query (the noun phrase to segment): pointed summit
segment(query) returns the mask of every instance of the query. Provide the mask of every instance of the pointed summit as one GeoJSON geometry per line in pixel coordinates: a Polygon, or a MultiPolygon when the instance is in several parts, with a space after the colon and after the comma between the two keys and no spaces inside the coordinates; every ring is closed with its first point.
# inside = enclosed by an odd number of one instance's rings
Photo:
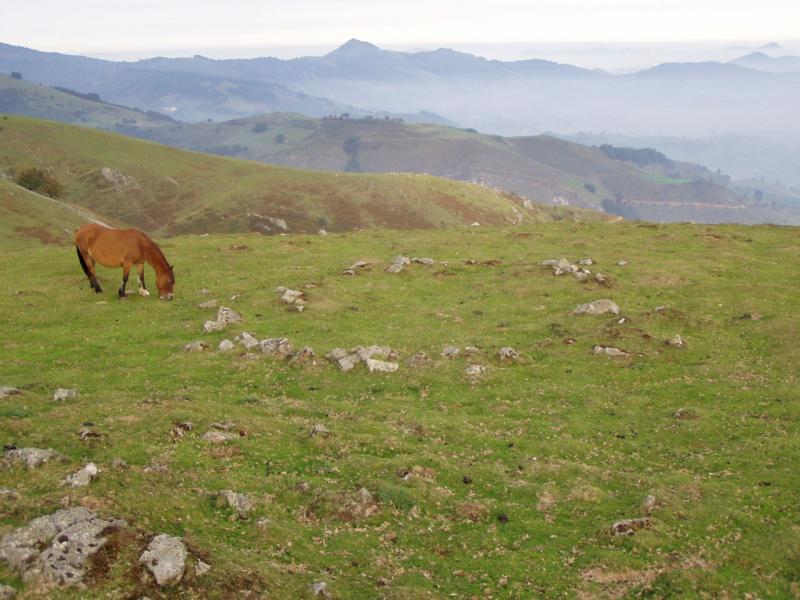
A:
{"type": "Polygon", "coordinates": [[[338,56],[355,56],[369,54],[380,51],[379,48],[371,43],[352,38],[340,47],[332,51],[326,55],[327,57],[338,56]]]}

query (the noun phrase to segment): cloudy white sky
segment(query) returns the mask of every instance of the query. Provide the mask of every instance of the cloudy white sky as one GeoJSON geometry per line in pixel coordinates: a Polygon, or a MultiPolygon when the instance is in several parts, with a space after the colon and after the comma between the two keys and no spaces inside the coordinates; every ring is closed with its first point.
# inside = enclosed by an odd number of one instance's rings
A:
{"type": "Polygon", "coordinates": [[[642,44],[706,42],[737,43],[800,40],[800,0],[403,0],[280,0],[79,0],[1,0],[0,41],[40,49],[107,57],[134,58],[156,55],[182,55],[200,53],[211,57],[320,54],[354,37],[388,48],[409,49],[448,46],[466,50],[484,48],[484,54],[525,54],[525,49],[556,43],[613,43],[642,44]]]}

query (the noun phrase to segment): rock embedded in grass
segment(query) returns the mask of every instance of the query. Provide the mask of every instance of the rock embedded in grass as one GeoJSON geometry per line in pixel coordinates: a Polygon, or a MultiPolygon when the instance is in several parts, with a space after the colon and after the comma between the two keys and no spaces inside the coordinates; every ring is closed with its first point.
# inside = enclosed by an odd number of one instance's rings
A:
{"type": "Polygon", "coordinates": [[[215,430],[208,430],[202,437],[203,440],[212,444],[221,444],[238,439],[240,436],[236,434],[228,432],[215,430]]]}
{"type": "Polygon", "coordinates": [[[216,495],[218,500],[224,503],[235,512],[236,516],[240,519],[245,520],[249,517],[256,508],[256,504],[248,495],[235,492],[229,489],[220,491],[216,495]]]}
{"type": "Polygon", "coordinates": [[[249,332],[242,332],[234,338],[234,341],[242,345],[248,350],[252,349],[256,347],[260,344],[259,340],[249,332]]]}
{"type": "Polygon", "coordinates": [[[62,481],[62,485],[69,487],[84,487],[89,485],[92,480],[96,478],[100,471],[94,463],[89,463],[83,467],[83,468],[68,476],[62,481]]]}
{"type": "Polygon", "coordinates": [[[611,313],[617,315],[620,313],[620,309],[618,305],[609,299],[602,299],[577,306],[572,312],[575,315],[602,315],[607,313],[611,313]]]}
{"type": "Polygon", "coordinates": [[[406,361],[406,366],[413,368],[417,368],[422,367],[430,363],[430,358],[427,353],[421,351],[416,353],[410,357],[406,361]]]}
{"type": "Polygon", "coordinates": [[[610,356],[615,357],[621,357],[630,355],[625,351],[615,347],[596,345],[593,348],[593,352],[594,354],[610,356]]]}
{"type": "Polygon", "coordinates": [[[637,531],[641,529],[648,528],[652,525],[652,519],[646,517],[642,518],[637,518],[621,520],[613,523],[610,529],[613,536],[627,535],[632,535],[637,531]]]}
{"type": "Polygon", "coordinates": [[[202,352],[208,349],[209,345],[204,341],[195,341],[187,343],[183,347],[183,351],[189,353],[198,352],[202,352]]]}
{"type": "Polygon", "coordinates": [[[391,353],[391,348],[387,346],[371,345],[373,346],[363,347],[360,346],[352,350],[364,361],[375,358],[380,359],[385,359],[389,357],[391,353]]]}
{"type": "Polygon", "coordinates": [[[18,573],[24,581],[34,583],[46,590],[57,586],[83,585],[83,577],[92,565],[92,557],[103,549],[108,540],[108,535],[114,531],[127,526],[125,521],[118,519],[102,519],[89,509],[82,507],[58,510],[51,514],[35,518],[26,525],[6,534],[0,543],[0,560],[6,562],[10,568],[18,573]]]}
{"type": "Polygon", "coordinates": [[[0,584],[0,600],[12,600],[16,597],[17,593],[16,589],[8,585],[4,584],[0,584]]]}
{"type": "Polygon", "coordinates": [[[68,399],[72,399],[76,398],[78,393],[76,389],[61,388],[57,388],[54,393],[53,400],[58,401],[63,401],[68,399]]]}
{"type": "Polygon", "coordinates": [[[669,339],[665,340],[665,344],[671,347],[677,348],[681,348],[685,347],[685,343],[682,337],[678,334],[669,339]]]}
{"type": "Polygon", "coordinates": [[[361,357],[357,353],[353,353],[342,358],[337,361],[338,366],[342,372],[346,372],[351,370],[358,364],[362,361],[361,357]]]}
{"type": "Polygon", "coordinates": [[[350,353],[346,349],[337,347],[333,349],[325,355],[326,359],[332,362],[337,362],[343,358],[347,357],[350,353]]]}
{"type": "Polygon", "coordinates": [[[159,533],[149,544],[139,558],[139,562],[144,564],[154,578],[157,585],[162,587],[169,586],[179,583],[185,573],[186,561],[188,554],[184,542],[179,538],[159,533]]]}
{"type": "Polygon", "coordinates": [[[235,344],[231,340],[225,339],[220,342],[218,346],[218,350],[222,352],[229,352],[235,350],[235,344]]]}
{"type": "Polygon", "coordinates": [[[460,348],[453,345],[447,345],[442,349],[441,355],[443,358],[452,359],[456,358],[461,352],[460,348]]]}
{"type": "Polygon", "coordinates": [[[22,463],[29,469],[35,468],[52,460],[59,460],[63,459],[63,455],[52,449],[28,448],[22,448],[18,449],[14,448],[6,452],[5,457],[13,462],[18,462],[22,463]]]}
{"type": "Polygon", "coordinates": [[[368,371],[372,373],[375,372],[393,372],[398,370],[399,366],[397,363],[369,358],[365,360],[368,371]]]}
{"type": "Polygon", "coordinates": [[[499,354],[500,360],[509,361],[513,362],[519,359],[519,353],[513,348],[509,346],[500,349],[499,354]]]}
{"type": "Polygon", "coordinates": [[[198,308],[203,309],[207,309],[216,308],[219,304],[217,300],[213,299],[208,301],[198,304],[198,308]]]}
{"type": "Polygon", "coordinates": [[[259,345],[261,352],[265,354],[285,357],[290,355],[292,351],[292,346],[290,342],[287,338],[271,338],[260,341],[259,345]]]}
{"type": "Polygon", "coordinates": [[[12,396],[21,394],[22,392],[21,390],[15,387],[11,386],[0,386],[0,399],[6,398],[12,396]]]}
{"type": "Polygon", "coordinates": [[[473,378],[483,375],[487,372],[487,368],[485,366],[477,364],[466,366],[465,373],[468,377],[473,378]]]}

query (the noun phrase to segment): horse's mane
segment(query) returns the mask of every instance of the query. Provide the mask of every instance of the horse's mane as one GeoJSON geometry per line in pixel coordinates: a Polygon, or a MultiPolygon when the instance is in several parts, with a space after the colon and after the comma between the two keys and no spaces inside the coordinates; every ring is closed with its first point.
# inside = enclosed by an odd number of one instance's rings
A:
{"type": "Polygon", "coordinates": [[[168,270],[170,267],[169,263],[160,247],[146,234],[140,230],[137,230],[149,243],[163,263],[168,270]]]}

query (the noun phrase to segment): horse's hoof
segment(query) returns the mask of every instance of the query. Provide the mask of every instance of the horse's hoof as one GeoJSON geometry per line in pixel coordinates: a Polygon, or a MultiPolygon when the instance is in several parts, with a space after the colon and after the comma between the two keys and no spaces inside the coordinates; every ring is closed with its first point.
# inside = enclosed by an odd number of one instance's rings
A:
{"type": "Polygon", "coordinates": [[[149,291],[143,288],[139,288],[138,292],[141,296],[146,297],[150,295],[149,291]]]}

